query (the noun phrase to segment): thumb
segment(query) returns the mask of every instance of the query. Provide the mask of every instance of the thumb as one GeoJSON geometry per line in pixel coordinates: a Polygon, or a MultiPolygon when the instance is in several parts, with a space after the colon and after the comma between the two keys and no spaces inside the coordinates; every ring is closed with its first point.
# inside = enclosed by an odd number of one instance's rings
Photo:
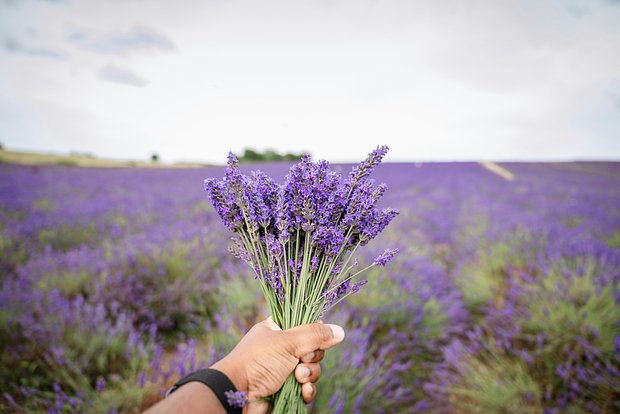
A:
{"type": "Polygon", "coordinates": [[[328,349],[339,343],[344,339],[345,335],[343,328],[337,325],[316,323],[298,326],[282,332],[287,336],[288,344],[292,353],[298,358],[300,358],[308,353],[319,349],[322,350],[328,349]]]}

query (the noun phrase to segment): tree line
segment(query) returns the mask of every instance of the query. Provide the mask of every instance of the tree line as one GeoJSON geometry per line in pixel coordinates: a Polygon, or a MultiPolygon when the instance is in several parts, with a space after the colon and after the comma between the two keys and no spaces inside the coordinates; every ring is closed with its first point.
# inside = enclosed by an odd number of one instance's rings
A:
{"type": "Polygon", "coordinates": [[[294,153],[290,152],[282,154],[274,150],[270,149],[261,152],[250,148],[246,148],[241,156],[238,156],[239,162],[258,162],[262,161],[266,162],[277,161],[295,161],[300,159],[302,155],[307,152],[298,153],[294,153]]]}

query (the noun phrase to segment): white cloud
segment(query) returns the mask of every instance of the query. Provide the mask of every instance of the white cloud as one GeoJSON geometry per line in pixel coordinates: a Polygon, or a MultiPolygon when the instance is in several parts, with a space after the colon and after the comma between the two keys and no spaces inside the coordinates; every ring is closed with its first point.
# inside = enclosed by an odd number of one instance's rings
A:
{"type": "Polygon", "coordinates": [[[28,56],[33,57],[37,57],[51,59],[61,59],[65,58],[64,54],[54,50],[43,47],[27,46],[15,38],[10,36],[6,36],[2,42],[5,51],[12,54],[19,54],[28,56]]]}
{"type": "Polygon", "coordinates": [[[167,37],[150,28],[137,25],[126,31],[120,31],[101,34],[96,34],[89,30],[82,30],[74,29],[66,36],[71,42],[82,48],[104,54],[123,55],[129,52],[144,51],[156,49],[167,51],[175,49],[174,43],[167,37]]]}
{"type": "Polygon", "coordinates": [[[99,76],[102,80],[124,84],[132,86],[140,87],[144,87],[148,84],[148,80],[136,74],[130,70],[109,65],[103,67],[99,72],[99,76]]]}

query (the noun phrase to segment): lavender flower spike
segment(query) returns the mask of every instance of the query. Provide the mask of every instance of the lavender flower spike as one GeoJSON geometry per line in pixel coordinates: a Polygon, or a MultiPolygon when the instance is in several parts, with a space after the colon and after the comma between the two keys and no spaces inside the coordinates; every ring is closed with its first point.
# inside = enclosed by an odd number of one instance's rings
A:
{"type": "Polygon", "coordinates": [[[357,166],[353,168],[349,175],[349,178],[347,182],[350,188],[356,188],[381,162],[384,156],[386,155],[389,148],[385,146],[379,146],[374,150],[368,154],[368,157],[357,166]]]}
{"type": "Polygon", "coordinates": [[[249,402],[247,395],[242,391],[233,391],[231,390],[224,393],[227,399],[228,404],[232,407],[241,408],[249,402]]]}
{"type": "Polygon", "coordinates": [[[391,261],[398,252],[398,248],[393,248],[395,249],[387,249],[380,255],[375,259],[373,263],[380,266],[384,266],[391,261]]]}

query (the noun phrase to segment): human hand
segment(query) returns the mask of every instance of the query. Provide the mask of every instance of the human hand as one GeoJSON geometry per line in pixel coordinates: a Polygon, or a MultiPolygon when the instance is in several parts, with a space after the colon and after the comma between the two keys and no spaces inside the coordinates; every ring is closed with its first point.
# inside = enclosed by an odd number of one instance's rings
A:
{"type": "Polygon", "coordinates": [[[231,353],[211,367],[225,373],[240,391],[246,392],[251,402],[244,411],[249,414],[263,414],[269,412],[269,404],[261,398],[270,396],[279,390],[290,373],[294,370],[297,381],[301,383],[302,397],[306,403],[312,402],[316,394],[316,383],[320,376],[320,366],[318,362],[324,358],[324,351],[344,340],[344,331],[340,326],[318,323],[303,325],[282,331],[272,319],[268,318],[252,327],[249,332],[245,335],[231,353]]]}

